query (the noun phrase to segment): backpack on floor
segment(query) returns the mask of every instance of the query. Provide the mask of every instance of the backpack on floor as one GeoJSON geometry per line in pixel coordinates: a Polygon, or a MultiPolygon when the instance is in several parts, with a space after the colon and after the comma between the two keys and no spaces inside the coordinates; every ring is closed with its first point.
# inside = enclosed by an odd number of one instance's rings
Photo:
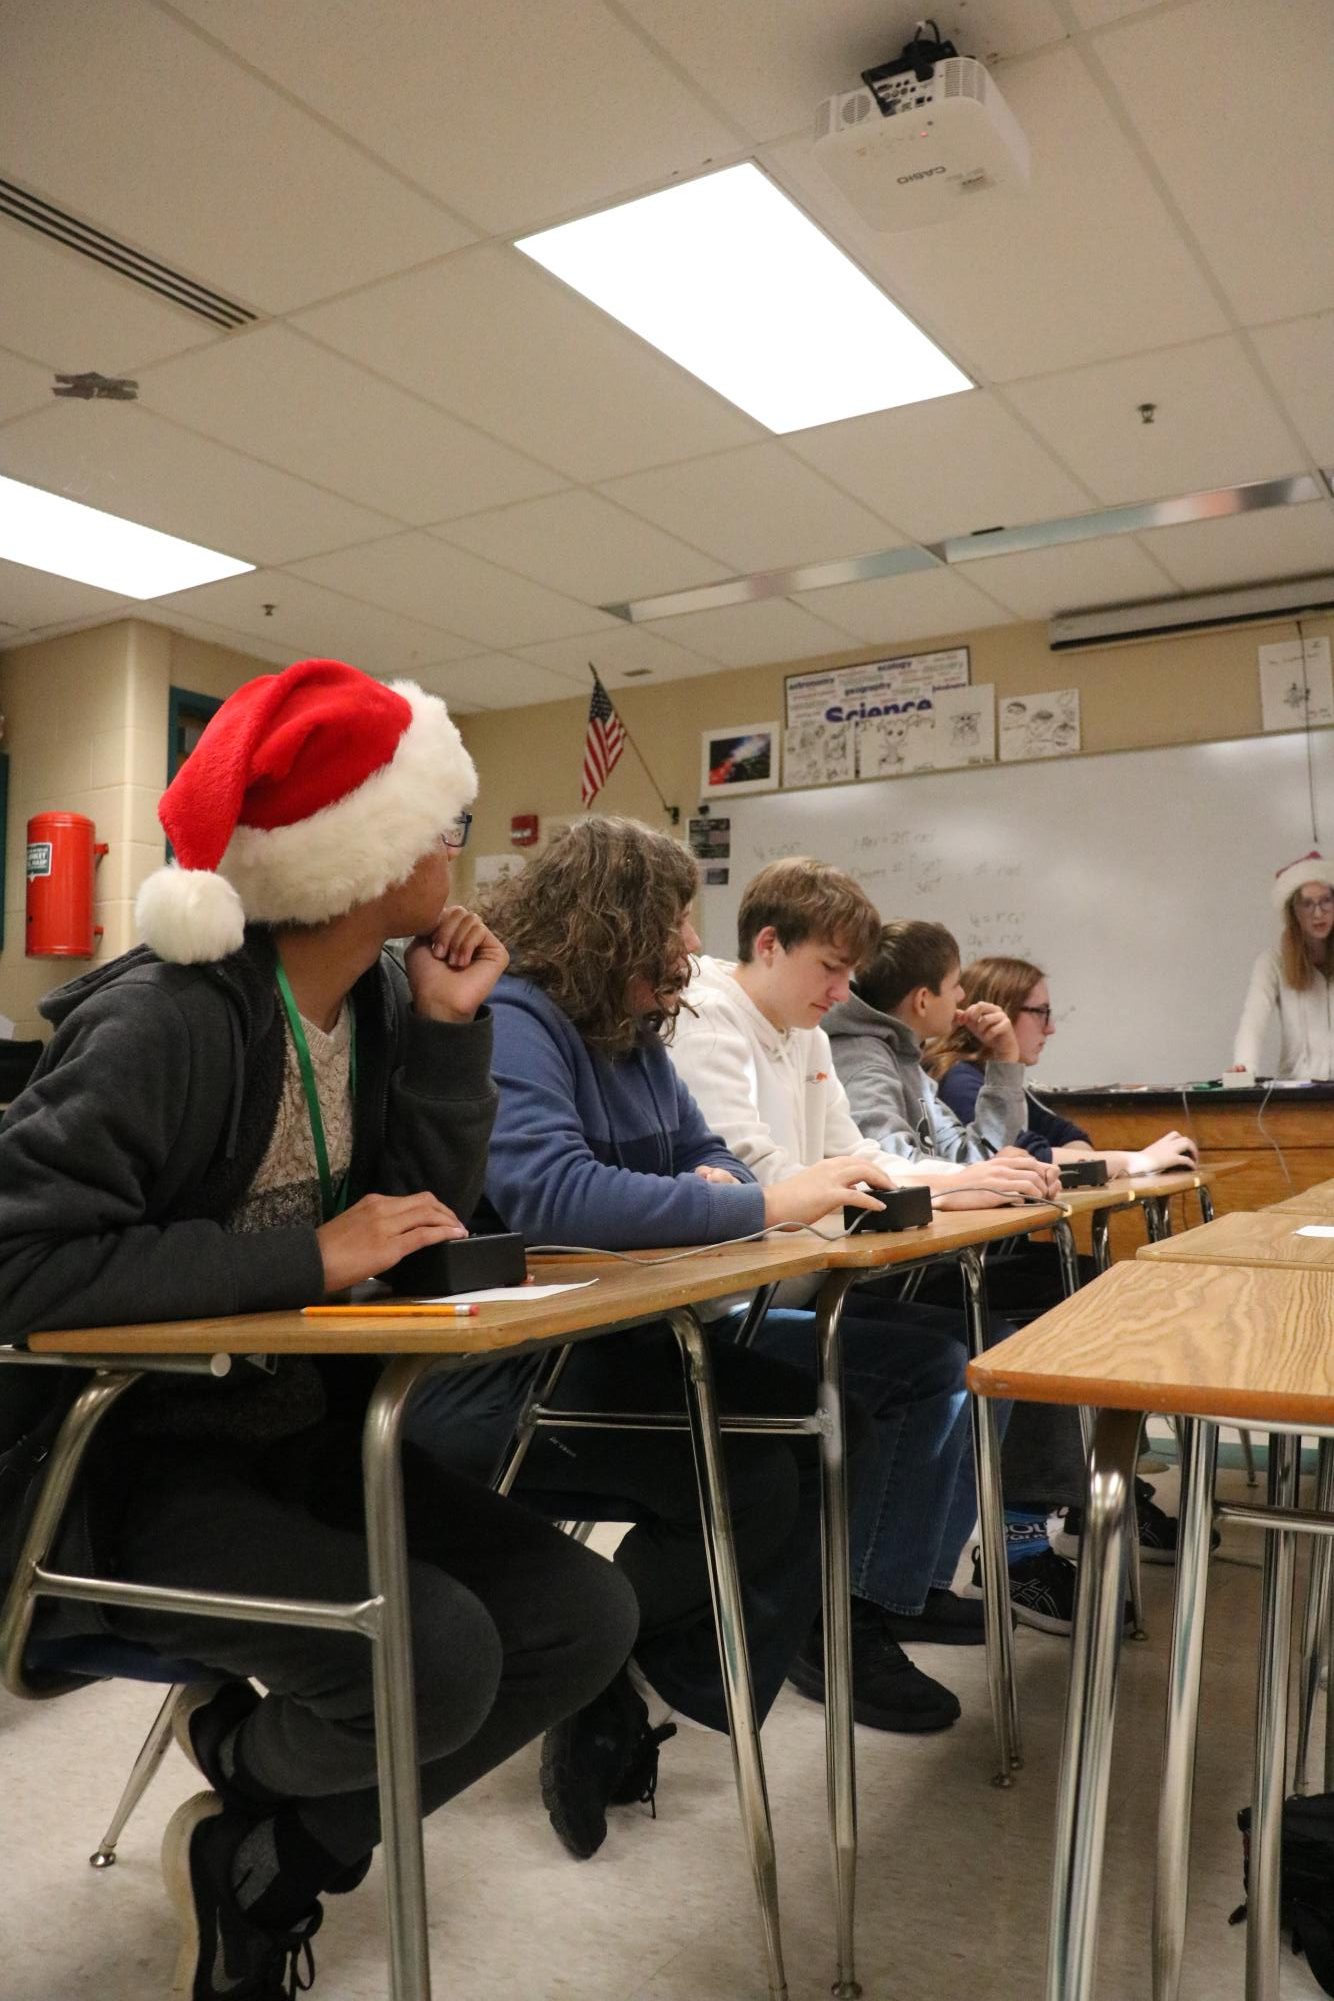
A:
{"type": "MultiPolygon", "coordinates": [[[[1283,1806],[1281,1837],[1280,1925],[1290,1931],[1293,1953],[1305,1953],[1311,1972],[1325,1993],[1334,1996],[1334,1793],[1288,1797],[1283,1806]]],[[[1251,1811],[1248,1806],[1236,1816],[1243,1839],[1243,1887],[1249,1887],[1251,1811]]],[[[1230,1917],[1234,1925],[1248,1916],[1245,1901],[1230,1917]]]]}

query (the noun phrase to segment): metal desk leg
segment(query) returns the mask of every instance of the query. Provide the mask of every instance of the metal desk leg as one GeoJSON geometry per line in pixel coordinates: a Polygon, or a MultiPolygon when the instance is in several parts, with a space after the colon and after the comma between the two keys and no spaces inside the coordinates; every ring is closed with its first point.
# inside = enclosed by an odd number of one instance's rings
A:
{"type": "Polygon", "coordinates": [[[1168,1700],[1160,1790],[1153,1926],[1153,2001],[1175,2001],[1179,1991],[1187,1915],[1190,1842],[1199,1698],[1218,1435],[1217,1425],[1202,1420],[1187,1423],[1174,1612],[1168,1675],[1168,1700]]]}
{"type": "Polygon", "coordinates": [[[828,1421],[820,1433],[823,1547],[822,1554],[826,1748],[828,1803],[836,1899],[837,1977],[831,1991],[837,2001],[854,2001],[863,1992],[855,1974],[855,1912],[857,1837],[851,1655],[848,1503],[843,1421],[843,1375],[840,1323],[846,1293],[857,1274],[850,1272],[829,1275],[815,1303],[820,1380],[819,1407],[828,1421]]]}
{"type": "Polygon", "coordinates": [[[1134,1476],[1142,1418],[1139,1412],[1104,1410],[1097,1417],[1085,1509],[1082,1560],[1079,1566],[1071,1654],[1070,1682],[1063,1733],[1045,2001],[1090,2001],[1092,1993],[1113,1722],[1120,1651],[1126,1539],[1134,1519],[1134,1476]]]}
{"type": "MultiPolygon", "coordinates": [[[[1279,1991],[1280,1938],[1279,1921],[1281,1828],[1284,1794],[1293,1583],[1296,1538],[1292,1531],[1265,1531],[1259,1638],[1246,1958],[1246,2001],[1277,2001],[1279,1991]]],[[[1291,1509],[1296,1503],[1300,1438],[1274,1433],[1270,1437],[1269,1504],[1291,1509]]]]}
{"type": "Polygon", "coordinates": [[[788,1993],[782,1958],[775,1853],[764,1769],[755,1714],[747,1644],[710,1361],[705,1336],[695,1313],[683,1307],[667,1315],[681,1349],[685,1373],[686,1401],[697,1478],[738,1797],[760,1909],[771,2001],[785,2001],[788,1993]]]}
{"type": "MultiPolygon", "coordinates": [[[[1300,1668],[1301,1697],[1296,1740],[1294,1791],[1301,1795],[1308,1792],[1312,1723],[1318,1695],[1322,1660],[1327,1656],[1331,1551],[1330,1538],[1319,1536],[1311,1539],[1312,1544],[1303,1621],[1300,1668]]],[[[1319,1439],[1314,1507],[1320,1512],[1334,1512],[1334,1438],[1319,1439]]]]}
{"type": "MultiPolygon", "coordinates": [[[[1012,1784],[1012,1771],[1022,1766],[1022,1744],[1014,1673],[1007,1559],[1000,1472],[1000,1451],[993,1403],[987,1398],[971,1396],[970,1403],[978,1505],[987,1669],[999,1765],[993,1783],[1002,1788],[1012,1784]]],[[[990,1326],[982,1260],[975,1247],[960,1253],[970,1356],[975,1359],[984,1355],[990,1326]]]]}
{"type": "Polygon", "coordinates": [[[385,1366],[370,1400],[362,1437],[370,1591],[380,1602],[378,1632],[372,1644],[377,1759],[385,1869],[390,1965],[389,2001],[431,2001],[404,1509],[399,1448],[403,1415],[418,1378],[431,1367],[431,1357],[399,1358],[385,1366]]]}
{"type": "Polygon", "coordinates": [[[1100,1276],[1111,1267],[1110,1236],[1110,1210],[1100,1209],[1092,1213],[1090,1226],[1092,1255],[1100,1276]]]}
{"type": "Polygon", "coordinates": [[[1164,1241],[1171,1236],[1170,1209],[1168,1199],[1163,1197],[1144,1197],[1142,1201],[1147,1237],[1150,1242],[1164,1241]]]}
{"type": "MultiPolygon", "coordinates": [[[[1129,1543],[1128,1584],[1132,1615],[1132,1638],[1140,1643],[1148,1638],[1144,1618],[1142,1582],[1138,1534],[1129,1543]]],[[[1053,1232],[1059,1253],[1064,1295],[1068,1298],[1081,1288],[1076,1249],[1070,1223],[1066,1221],[1057,1225],[1053,1232]]],[[[1106,1270],[1109,1258],[1106,1211],[1098,1211],[1093,1214],[1094,1227],[1100,1220],[1103,1226],[1101,1246],[1095,1233],[1094,1254],[1100,1257],[1099,1272],[1106,1270]]],[[[1080,1409],[1080,1420],[1086,1459],[1092,1440],[1094,1413],[1089,1409],[1080,1409]]]]}
{"type": "Polygon", "coordinates": [[[1213,1221],[1215,1213],[1211,1193],[1207,1187],[1201,1185],[1197,1191],[1202,1223],[1207,1224],[1213,1221]]]}
{"type": "Polygon", "coordinates": [[[1053,1236],[1058,1253],[1064,1297],[1071,1298],[1080,1288],[1080,1280],[1077,1251],[1071,1225],[1067,1218],[1053,1226],[1053,1236]]]}

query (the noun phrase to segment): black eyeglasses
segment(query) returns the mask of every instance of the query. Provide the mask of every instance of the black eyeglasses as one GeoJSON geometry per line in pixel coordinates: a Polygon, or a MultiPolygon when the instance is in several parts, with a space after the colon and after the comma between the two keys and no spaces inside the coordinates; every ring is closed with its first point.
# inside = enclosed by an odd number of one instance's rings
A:
{"type": "Polygon", "coordinates": [[[1050,1027],[1053,1019],[1053,1011],[1051,1006],[1047,1004],[1042,1006],[1021,1005],[1017,1012],[1031,1015],[1040,1020],[1045,1027],[1050,1027]]]}
{"type": "Polygon", "coordinates": [[[461,851],[466,845],[468,840],[473,818],[472,814],[464,810],[443,831],[441,837],[446,847],[453,851],[461,851]]]}

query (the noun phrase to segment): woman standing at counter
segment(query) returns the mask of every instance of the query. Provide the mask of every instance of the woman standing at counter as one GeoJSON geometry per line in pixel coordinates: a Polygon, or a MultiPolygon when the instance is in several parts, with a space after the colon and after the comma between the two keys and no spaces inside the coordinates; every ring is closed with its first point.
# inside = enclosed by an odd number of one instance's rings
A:
{"type": "Polygon", "coordinates": [[[1330,992],[1334,971],[1334,868],[1313,851],[1277,872],[1271,893],[1274,906],[1283,916],[1283,932],[1277,948],[1263,953],[1256,960],[1235,1040],[1233,1068],[1257,1071],[1265,1031],[1277,1006],[1281,1037],[1278,1078],[1334,1079],[1334,998],[1330,992]]]}

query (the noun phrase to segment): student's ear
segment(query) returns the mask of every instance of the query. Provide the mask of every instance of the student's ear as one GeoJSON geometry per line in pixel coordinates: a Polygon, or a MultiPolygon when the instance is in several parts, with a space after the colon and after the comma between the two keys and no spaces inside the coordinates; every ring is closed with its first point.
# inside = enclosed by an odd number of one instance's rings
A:
{"type": "Polygon", "coordinates": [[[772,963],[775,952],[780,942],[775,925],[767,925],[756,934],[752,949],[754,959],[766,964],[772,963]]]}

